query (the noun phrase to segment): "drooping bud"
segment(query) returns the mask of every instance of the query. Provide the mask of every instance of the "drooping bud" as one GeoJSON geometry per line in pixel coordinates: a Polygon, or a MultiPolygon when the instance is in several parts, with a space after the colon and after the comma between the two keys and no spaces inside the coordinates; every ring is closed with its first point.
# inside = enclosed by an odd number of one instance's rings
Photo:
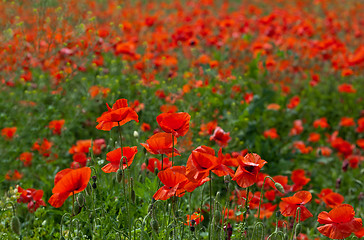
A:
{"type": "Polygon", "coordinates": [[[159,224],[157,220],[153,217],[151,221],[151,227],[157,234],[159,230],[159,224]]]}
{"type": "Polygon", "coordinates": [[[119,184],[122,180],[123,173],[121,169],[118,169],[116,173],[116,179],[119,184]]]}
{"type": "Polygon", "coordinates": [[[83,194],[81,193],[79,193],[77,198],[77,202],[80,207],[83,207],[85,202],[85,199],[83,194]]]}
{"type": "Polygon", "coordinates": [[[95,174],[94,176],[92,176],[93,183],[94,182],[96,182],[97,178],[95,174]]]}
{"type": "Polygon", "coordinates": [[[301,229],[301,225],[302,224],[298,223],[295,228],[295,234],[298,235],[301,231],[302,227],[301,229]]]}
{"type": "Polygon", "coordinates": [[[20,232],[21,228],[19,218],[16,216],[15,215],[12,219],[11,223],[11,227],[15,234],[16,233],[18,235],[20,235],[20,232]]]}
{"type": "Polygon", "coordinates": [[[96,189],[97,187],[96,183],[93,183],[92,186],[93,189],[96,189]]]}
{"type": "Polygon", "coordinates": [[[275,181],[275,186],[277,190],[283,194],[285,193],[285,191],[283,187],[280,183],[276,182],[275,181]]]}

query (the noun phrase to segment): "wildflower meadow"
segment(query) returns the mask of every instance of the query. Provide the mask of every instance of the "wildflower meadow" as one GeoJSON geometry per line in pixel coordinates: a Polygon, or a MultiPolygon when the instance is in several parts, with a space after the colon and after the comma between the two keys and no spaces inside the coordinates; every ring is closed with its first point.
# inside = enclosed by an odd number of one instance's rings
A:
{"type": "Polygon", "coordinates": [[[275,240],[364,239],[364,2],[360,0],[160,0],[153,1],[139,0],[2,0],[0,8],[0,239],[56,239],[185,240],[275,240]]]}

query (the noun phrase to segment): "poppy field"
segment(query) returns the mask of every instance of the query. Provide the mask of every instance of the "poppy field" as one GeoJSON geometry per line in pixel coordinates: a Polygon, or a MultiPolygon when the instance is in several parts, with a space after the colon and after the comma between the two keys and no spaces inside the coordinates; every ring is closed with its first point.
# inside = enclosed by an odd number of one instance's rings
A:
{"type": "Polygon", "coordinates": [[[0,172],[0,239],[185,239],[232,240],[237,239],[266,240],[364,239],[364,2],[357,0],[224,0],[179,1],[65,0],[5,1],[0,2],[0,172]]]}

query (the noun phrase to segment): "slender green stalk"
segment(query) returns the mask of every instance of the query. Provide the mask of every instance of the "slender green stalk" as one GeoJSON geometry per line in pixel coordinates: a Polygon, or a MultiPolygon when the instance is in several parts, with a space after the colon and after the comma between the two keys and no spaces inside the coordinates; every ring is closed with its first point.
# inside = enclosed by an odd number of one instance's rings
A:
{"type": "Polygon", "coordinates": [[[211,170],[209,174],[210,176],[209,186],[210,194],[210,216],[209,231],[209,239],[211,239],[212,234],[211,236],[212,220],[213,213],[212,200],[212,183],[211,170]]]}

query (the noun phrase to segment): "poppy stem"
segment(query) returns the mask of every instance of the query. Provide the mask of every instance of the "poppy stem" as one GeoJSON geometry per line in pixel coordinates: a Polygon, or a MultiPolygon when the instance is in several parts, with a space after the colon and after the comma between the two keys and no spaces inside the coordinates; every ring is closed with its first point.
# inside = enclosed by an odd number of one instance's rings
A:
{"type": "Polygon", "coordinates": [[[258,215],[258,222],[260,219],[260,214],[261,204],[263,197],[264,187],[266,179],[269,178],[275,183],[275,182],[270,176],[266,176],[263,181],[263,184],[261,190],[259,202],[258,215]]]}
{"type": "Polygon", "coordinates": [[[72,196],[72,216],[75,216],[74,207],[74,202],[75,200],[74,195],[74,191],[71,193],[73,193],[72,196]]]}
{"type": "Polygon", "coordinates": [[[172,135],[172,166],[173,168],[174,160],[174,137],[173,133],[171,133],[172,135]]]}
{"type": "Polygon", "coordinates": [[[209,186],[210,192],[210,216],[209,231],[209,238],[210,240],[212,236],[211,236],[212,220],[213,213],[212,200],[212,183],[211,170],[209,174],[210,176],[209,186]]]}
{"type": "Polygon", "coordinates": [[[301,209],[299,206],[296,210],[296,211],[294,219],[294,223],[292,235],[291,239],[293,240],[295,238],[296,232],[296,227],[299,223],[300,224],[301,213],[301,209]]]}

